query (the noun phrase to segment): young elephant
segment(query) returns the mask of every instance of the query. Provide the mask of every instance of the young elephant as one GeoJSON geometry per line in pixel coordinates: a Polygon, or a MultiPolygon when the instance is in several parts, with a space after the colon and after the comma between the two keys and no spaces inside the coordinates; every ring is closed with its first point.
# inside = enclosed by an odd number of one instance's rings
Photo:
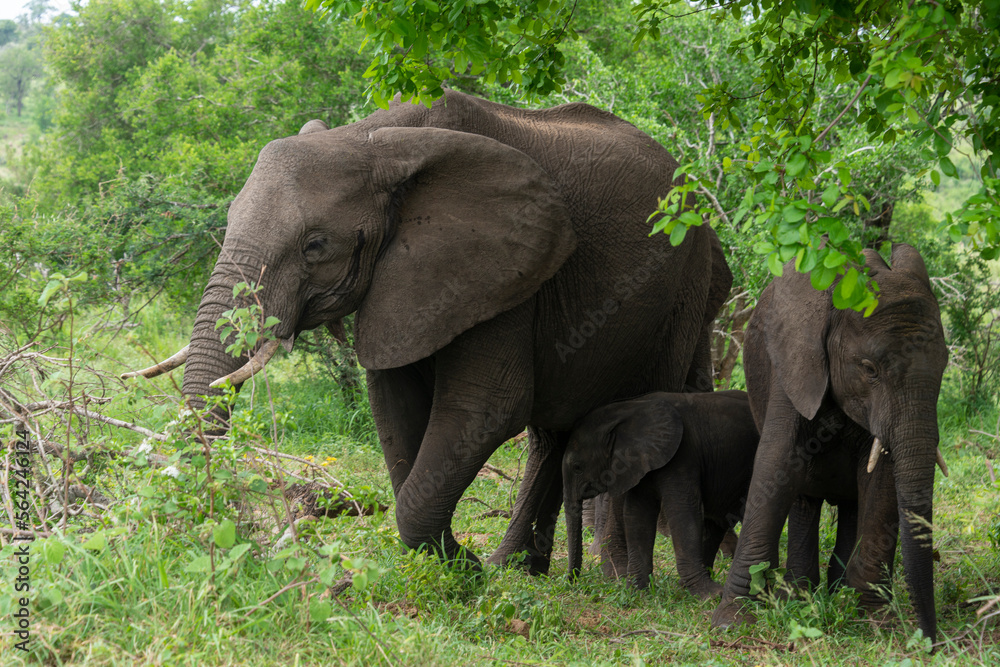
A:
{"type": "Polygon", "coordinates": [[[650,393],[636,399],[615,402],[591,412],[573,429],[563,460],[564,494],[571,574],[579,574],[582,558],[582,500],[607,492],[622,499],[628,557],[627,575],[634,586],[645,589],[651,574],[658,516],[666,517],[671,532],[681,584],[691,593],[704,599],[720,593],[722,589],[708,574],[725,533],[742,514],[742,506],[750,480],[758,438],[746,394],[738,390],[706,393],[650,393]]]}
{"type": "Polygon", "coordinates": [[[924,637],[937,639],[933,580],[932,501],[936,459],[941,461],[936,405],[948,355],[939,309],[924,261],[914,247],[896,242],[888,265],[876,251],[866,250],[866,265],[879,287],[879,305],[869,316],[833,307],[833,286],[821,293],[812,288],[809,275],[796,272],[791,261],[763,292],[748,325],[744,346],[744,366],[751,403],[761,434],[739,542],[712,625],[718,628],[754,620],[739,600],[750,593],[750,568],[761,563],[778,564],[781,531],[788,517],[789,579],[819,583],[818,546],[819,513],[823,500],[839,503],[837,545],[827,580],[840,580],[861,592],[861,605],[872,608],[886,604],[898,539],[911,602],[924,637]]]}

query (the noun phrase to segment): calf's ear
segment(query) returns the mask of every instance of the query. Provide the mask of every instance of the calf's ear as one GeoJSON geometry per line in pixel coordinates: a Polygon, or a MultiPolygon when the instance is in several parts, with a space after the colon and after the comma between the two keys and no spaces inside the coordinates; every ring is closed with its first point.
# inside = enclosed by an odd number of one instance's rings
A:
{"type": "Polygon", "coordinates": [[[681,415],[673,404],[673,400],[663,393],[654,393],[629,401],[622,401],[619,421],[612,430],[610,445],[611,449],[608,469],[601,474],[608,480],[608,492],[614,495],[620,495],[635,487],[645,475],[668,464],[679,449],[684,431],[681,415]]]}

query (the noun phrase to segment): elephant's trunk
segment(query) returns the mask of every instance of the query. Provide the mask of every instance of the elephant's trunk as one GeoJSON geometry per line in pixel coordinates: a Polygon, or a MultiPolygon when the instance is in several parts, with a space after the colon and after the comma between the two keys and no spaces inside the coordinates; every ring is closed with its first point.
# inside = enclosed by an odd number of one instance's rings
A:
{"type": "Polygon", "coordinates": [[[582,509],[583,499],[570,493],[564,493],[565,503],[565,516],[567,529],[569,572],[572,579],[578,578],[582,568],[582,509]]]}
{"type": "MultiPolygon", "coordinates": [[[[182,392],[194,409],[201,409],[206,405],[203,396],[219,395],[223,391],[209,386],[212,382],[237,370],[244,362],[227,353],[215,327],[223,312],[233,307],[232,287],[210,283],[204,293],[196,318],[189,345],[189,353],[183,376],[182,392]]],[[[228,423],[229,415],[228,410],[213,410],[213,416],[221,423],[228,423]]]]}
{"type": "Polygon", "coordinates": [[[932,425],[922,418],[916,428],[907,428],[901,436],[890,439],[899,515],[902,560],[913,607],[924,636],[936,641],[936,616],[933,582],[932,498],[938,440],[936,419],[932,425]]]}
{"type": "MultiPolygon", "coordinates": [[[[213,382],[237,371],[246,364],[247,358],[237,358],[226,352],[226,345],[220,341],[220,330],[215,329],[224,312],[234,307],[233,286],[239,282],[249,282],[261,275],[261,268],[266,262],[255,260],[217,265],[204,292],[196,317],[189,345],[183,380],[182,391],[195,409],[202,409],[205,404],[201,396],[221,395],[221,390],[211,386],[213,382]]],[[[263,305],[263,316],[274,315],[283,321],[282,328],[294,333],[294,328],[283,320],[289,313],[276,312],[268,307],[268,303],[280,303],[281,299],[269,298],[269,294],[275,290],[266,288],[257,295],[263,305]]],[[[228,409],[215,409],[212,416],[221,424],[227,423],[229,418],[228,409]]],[[[223,428],[210,428],[213,433],[219,433],[223,428]]]]}

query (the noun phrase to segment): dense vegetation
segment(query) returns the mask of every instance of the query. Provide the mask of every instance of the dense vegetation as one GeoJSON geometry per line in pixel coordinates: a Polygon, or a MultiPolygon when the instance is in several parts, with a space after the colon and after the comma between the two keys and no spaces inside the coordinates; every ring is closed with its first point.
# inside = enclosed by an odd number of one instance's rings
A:
{"type": "MultiPolygon", "coordinates": [[[[565,534],[560,528],[551,578],[490,570],[478,578],[399,547],[389,486],[357,365],[346,346],[325,331],[312,334],[238,397],[232,435],[209,449],[184,434],[199,428],[198,416],[180,405],[179,376],[123,383],[117,375],[184,346],[198,299],[224,233],[226,209],[265,143],[317,117],[337,126],[374,111],[365,73],[378,51],[359,27],[303,10],[298,3],[209,0],[91,0],[56,18],[36,1],[20,22],[0,23],[0,63],[27,63],[14,83],[15,67],[0,64],[5,110],[0,126],[0,435],[9,462],[16,430],[28,430],[34,444],[31,523],[34,529],[32,652],[23,655],[5,634],[4,659],[61,664],[523,663],[638,664],[667,661],[696,664],[903,663],[907,660],[990,665],[997,661],[1000,493],[992,463],[1000,449],[1000,272],[996,262],[946,237],[940,223],[982,187],[981,161],[965,159],[960,139],[927,153],[929,139],[911,131],[880,142],[856,121],[831,124],[824,138],[825,161],[808,160],[816,185],[835,176],[836,192],[818,188],[827,230],[859,248],[906,240],[927,258],[948,331],[951,359],[940,401],[942,447],[953,473],[936,484],[937,595],[942,643],[932,658],[914,633],[904,585],[896,582],[897,601],[882,619],[865,617],[847,592],[759,602],[760,625],[727,634],[708,634],[710,608],[685,595],[672,573],[673,551],[661,540],[652,590],[640,594],[603,579],[592,562],[576,586],[565,581],[565,534]],[[927,179],[929,159],[954,165],[938,185],[927,179]],[[356,514],[314,518],[349,504],[356,514]]],[[[719,321],[715,350],[720,384],[742,385],[738,353],[747,311],[771,276],[759,253],[777,252],[771,228],[752,219],[770,214],[759,185],[777,171],[734,169],[754,146],[753,129],[703,109],[713,89],[752,90],[759,72],[727,49],[753,34],[753,22],[717,21],[704,11],[659,22],[660,39],[631,45],[637,27],[628,2],[575,2],[577,40],[560,45],[559,87],[534,89],[536,107],[583,100],[622,116],[664,144],[699,177],[697,222],[711,221],[724,241],[737,285],[719,321]]],[[[483,554],[498,546],[516,490],[525,441],[504,445],[467,493],[454,523],[459,539],[483,554]]],[[[519,89],[457,57],[446,65],[448,85],[502,102],[523,104],[519,89]]],[[[848,104],[857,89],[818,79],[812,103],[819,131],[848,104]]],[[[3,581],[13,582],[14,480],[4,465],[3,581]]],[[[733,100],[726,113],[750,118],[759,100],[733,100]]],[[[0,615],[7,619],[17,599],[10,587],[0,590],[0,615]]],[[[831,514],[824,519],[824,545],[832,548],[831,514]]]]}

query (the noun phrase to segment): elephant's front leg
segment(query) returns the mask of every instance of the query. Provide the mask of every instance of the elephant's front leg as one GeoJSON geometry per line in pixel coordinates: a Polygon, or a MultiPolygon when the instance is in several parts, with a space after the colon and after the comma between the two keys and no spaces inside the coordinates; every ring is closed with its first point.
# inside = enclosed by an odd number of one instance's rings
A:
{"type": "Polygon", "coordinates": [[[765,562],[771,567],[778,567],[780,537],[793,500],[799,494],[805,459],[804,454],[796,445],[803,428],[803,423],[789,400],[775,383],[770,396],[767,416],[754,462],[753,476],[749,490],[742,527],[731,567],[724,588],[722,599],[712,618],[712,627],[725,627],[755,620],[752,614],[742,613],[742,603],[737,599],[749,596],[751,579],[750,568],[765,562]]]}
{"type": "Polygon", "coordinates": [[[548,572],[555,527],[562,501],[561,462],[566,443],[565,435],[546,430],[529,427],[529,454],[524,477],[519,487],[512,518],[501,544],[488,560],[489,564],[504,565],[510,563],[517,554],[527,553],[527,561],[523,563],[531,574],[543,574],[548,572]]]}
{"type": "Polygon", "coordinates": [[[434,356],[434,394],[426,429],[410,473],[396,492],[396,518],[401,539],[410,548],[428,545],[449,558],[462,556],[478,563],[474,555],[462,552],[451,531],[451,520],[459,500],[490,456],[501,444],[521,431],[530,415],[532,396],[531,314],[529,309],[515,308],[462,334],[434,356]]]}
{"type": "Polygon", "coordinates": [[[874,609],[884,605],[887,601],[882,592],[891,589],[892,572],[899,530],[899,516],[893,469],[888,460],[882,460],[872,473],[868,473],[866,464],[862,460],[858,469],[859,504],[858,508],[857,547],[847,564],[845,579],[846,583],[861,593],[861,605],[869,609],[874,609]]]}
{"type": "Polygon", "coordinates": [[[647,589],[653,568],[653,557],[657,528],[657,519],[660,512],[659,494],[651,493],[649,489],[635,488],[626,494],[623,500],[623,519],[627,549],[627,573],[630,584],[638,589],[647,589]]]}
{"type": "Polygon", "coordinates": [[[366,374],[370,405],[392,485],[394,494],[398,495],[400,488],[409,475],[415,461],[427,428],[432,406],[433,382],[431,362],[426,360],[405,367],[385,370],[369,370],[366,374]]]}

